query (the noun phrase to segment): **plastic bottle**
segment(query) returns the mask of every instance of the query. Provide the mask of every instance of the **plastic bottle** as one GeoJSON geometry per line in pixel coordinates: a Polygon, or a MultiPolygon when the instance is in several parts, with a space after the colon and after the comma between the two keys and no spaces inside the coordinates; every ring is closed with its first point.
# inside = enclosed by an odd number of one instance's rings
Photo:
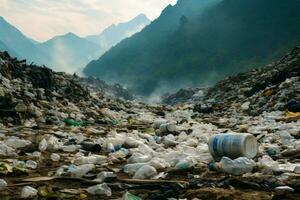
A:
{"type": "Polygon", "coordinates": [[[175,167],[176,169],[185,170],[190,168],[194,166],[195,164],[195,163],[192,158],[193,157],[189,157],[185,158],[181,160],[177,163],[176,163],[175,167]]]}
{"type": "Polygon", "coordinates": [[[60,160],[60,155],[55,153],[52,153],[51,156],[50,156],[52,161],[57,162],[60,160]]]}
{"type": "Polygon", "coordinates": [[[68,145],[66,146],[61,146],[61,149],[65,152],[74,152],[78,149],[80,148],[76,145],[68,145]]]}
{"type": "Polygon", "coordinates": [[[5,180],[1,179],[0,180],[0,191],[4,189],[6,186],[7,188],[7,182],[5,180]]]}
{"type": "Polygon", "coordinates": [[[83,164],[85,165],[76,166],[72,165],[69,167],[68,172],[70,172],[73,177],[80,178],[87,174],[87,173],[95,168],[95,165],[93,164],[83,164]]]}
{"type": "Polygon", "coordinates": [[[108,143],[107,146],[107,152],[111,153],[115,152],[115,148],[113,144],[112,143],[108,143]]]}
{"type": "Polygon", "coordinates": [[[107,162],[107,157],[105,156],[97,155],[93,155],[91,156],[86,156],[88,157],[82,156],[77,158],[74,162],[76,165],[91,164],[103,164],[107,162]]]}
{"type": "Polygon", "coordinates": [[[36,189],[29,186],[26,186],[22,188],[21,194],[21,198],[25,198],[25,199],[29,198],[33,198],[33,197],[37,196],[38,191],[36,189]]]}
{"type": "Polygon", "coordinates": [[[102,182],[104,181],[108,178],[112,178],[116,177],[113,172],[102,172],[98,174],[97,177],[95,181],[102,182]]]}
{"type": "Polygon", "coordinates": [[[154,121],[154,125],[152,126],[156,129],[159,129],[162,124],[164,124],[168,123],[168,120],[164,119],[158,119],[154,121]]]}
{"type": "Polygon", "coordinates": [[[96,143],[97,144],[88,142],[83,142],[79,145],[81,145],[81,149],[82,149],[86,151],[93,152],[97,152],[101,151],[101,145],[96,143]]]}
{"type": "Polygon", "coordinates": [[[148,179],[153,177],[157,175],[157,170],[153,167],[149,165],[145,165],[143,166],[139,169],[138,170],[135,174],[133,178],[134,179],[148,179]]]}
{"type": "Polygon", "coordinates": [[[150,161],[152,157],[150,155],[146,155],[139,153],[133,153],[132,156],[126,161],[130,164],[131,163],[144,163],[150,161]]]}
{"type": "Polygon", "coordinates": [[[219,168],[224,172],[230,174],[238,176],[241,175],[251,172],[255,166],[255,162],[245,157],[241,157],[234,160],[231,160],[231,159],[227,157],[223,157],[220,162],[219,164],[219,168]]]}
{"type": "Polygon", "coordinates": [[[112,194],[112,192],[109,186],[105,183],[101,184],[100,184],[93,186],[92,186],[88,188],[87,187],[87,191],[89,194],[96,195],[101,195],[105,194],[107,196],[111,196],[112,194]]]}
{"type": "Polygon", "coordinates": [[[37,168],[37,163],[35,161],[29,160],[27,161],[26,162],[25,166],[26,164],[26,168],[35,169],[37,168]]]}
{"type": "Polygon", "coordinates": [[[39,144],[39,150],[42,152],[46,151],[48,144],[46,140],[47,139],[43,139],[39,144]]]}
{"type": "Polygon", "coordinates": [[[133,175],[142,167],[145,165],[148,165],[145,163],[136,163],[132,164],[126,164],[123,169],[124,172],[128,174],[133,175]]]}
{"type": "Polygon", "coordinates": [[[210,138],[208,143],[210,152],[213,157],[218,160],[224,156],[234,159],[240,157],[246,157],[251,159],[255,157],[257,155],[258,151],[258,144],[256,139],[253,135],[249,134],[216,134],[210,138]]]}
{"type": "Polygon", "coordinates": [[[161,124],[159,128],[160,132],[162,133],[166,133],[170,132],[171,133],[176,131],[176,125],[173,123],[164,123],[166,124],[161,124]]]}

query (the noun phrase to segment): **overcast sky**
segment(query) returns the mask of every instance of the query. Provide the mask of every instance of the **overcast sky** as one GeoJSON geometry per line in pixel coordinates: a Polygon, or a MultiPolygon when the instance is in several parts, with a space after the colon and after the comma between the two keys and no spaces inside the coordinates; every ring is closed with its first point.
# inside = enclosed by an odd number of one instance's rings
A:
{"type": "Polygon", "coordinates": [[[145,14],[152,20],[158,17],[161,11],[169,4],[175,4],[178,0],[0,0],[0,15],[27,35],[32,38],[39,41],[44,41],[56,35],[61,35],[69,32],[73,32],[81,36],[98,33],[105,28],[114,23],[115,24],[128,21],[141,13],[145,14]]]}

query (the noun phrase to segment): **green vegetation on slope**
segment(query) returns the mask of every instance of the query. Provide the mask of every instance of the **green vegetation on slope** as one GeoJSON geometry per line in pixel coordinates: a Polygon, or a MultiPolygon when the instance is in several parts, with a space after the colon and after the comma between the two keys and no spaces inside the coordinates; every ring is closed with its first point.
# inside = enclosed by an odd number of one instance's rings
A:
{"type": "Polygon", "coordinates": [[[189,85],[198,85],[212,83],[226,76],[266,64],[281,57],[300,42],[300,0],[250,0],[224,0],[212,5],[211,1],[187,0],[179,0],[176,6],[168,6],[163,12],[160,17],[142,31],[130,38],[123,41],[102,56],[99,60],[91,62],[85,69],[86,75],[96,76],[109,81],[113,80],[123,83],[138,93],[143,94],[149,94],[162,85],[171,88],[177,88],[189,85]]]}

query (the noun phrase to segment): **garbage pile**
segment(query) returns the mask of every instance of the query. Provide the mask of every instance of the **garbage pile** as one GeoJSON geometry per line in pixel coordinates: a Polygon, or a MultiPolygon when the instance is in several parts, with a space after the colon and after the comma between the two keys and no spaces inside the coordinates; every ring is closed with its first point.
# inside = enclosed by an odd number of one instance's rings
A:
{"type": "Polygon", "coordinates": [[[113,98],[118,98],[126,100],[133,100],[134,98],[132,94],[126,89],[121,86],[120,84],[116,84],[110,85],[108,84],[104,81],[97,78],[91,77],[87,77],[89,78],[79,78],[80,83],[82,83],[93,91],[97,91],[98,93],[105,94],[106,97],[113,98]]]}
{"type": "Polygon", "coordinates": [[[57,73],[45,67],[40,67],[32,64],[27,66],[26,60],[19,61],[11,57],[5,52],[0,54],[0,123],[9,124],[24,125],[32,127],[41,124],[59,124],[65,119],[71,118],[78,121],[89,123],[99,119],[99,110],[104,107],[110,107],[107,102],[108,94],[114,91],[114,87],[118,89],[116,93],[125,93],[124,98],[130,98],[129,93],[120,87],[115,86],[111,86],[108,93],[108,84],[104,84],[105,88],[99,89],[96,85],[92,88],[81,83],[84,81],[75,75],[71,75],[64,73],[57,73]]]}
{"type": "Polygon", "coordinates": [[[236,76],[230,77],[216,84],[214,87],[210,88],[206,96],[203,105],[205,102],[212,103],[216,111],[220,110],[223,112],[227,109],[230,113],[237,112],[244,112],[251,115],[259,115],[266,111],[284,111],[286,108],[287,102],[293,99],[300,102],[300,46],[298,46],[289,54],[287,55],[281,60],[261,68],[255,69],[249,72],[243,73],[236,76]]]}
{"type": "Polygon", "coordinates": [[[171,105],[175,105],[181,103],[192,103],[201,101],[204,99],[205,95],[207,92],[207,88],[189,88],[187,89],[181,89],[177,92],[173,94],[167,94],[163,95],[162,99],[162,103],[171,105]]]}
{"type": "MultiPolygon", "coordinates": [[[[61,73],[56,73],[44,68],[28,65],[23,61],[18,61],[9,57],[6,53],[0,53],[0,86],[1,117],[0,134],[0,197],[8,200],[25,199],[113,199],[133,200],[146,199],[152,200],[170,199],[300,199],[300,166],[299,162],[300,144],[300,118],[297,118],[298,112],[290,112],[288,117],[284,111],[273,111],[267,110],[261,114],[254,116],[239,112],[220,111],[202,115],[194,109],[194,105],[185,103],[173,106],[165,105],[150,105],[135,101],[128,101],[108,98],[99,91],[84,87],[77,81],[78,77],[61,73]],[[33,115],[32,109],[33,105],[40,115],[33,115]]],[[[298,103],[296,97],[294,101],[290,101],[288,107],[296,110],[298,103]]],[[[239,104],[233,103],[231,111],[238,110],[239,104]]]]}

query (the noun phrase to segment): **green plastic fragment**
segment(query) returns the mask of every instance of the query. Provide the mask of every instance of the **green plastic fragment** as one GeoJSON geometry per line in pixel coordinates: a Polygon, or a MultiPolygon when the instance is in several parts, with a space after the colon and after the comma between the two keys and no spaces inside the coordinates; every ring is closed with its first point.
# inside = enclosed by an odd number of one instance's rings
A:
{"type": "Polygon", "coordinates": [[[131,192],[126,192],[124,195],[122,200],[143,200],[143,199],[130,193],[131,192]]]}
{"type": "Polygon", "coordinates": [[[68,118],[64,120],[64,123],[69,126],[82,126],[82,123],[74,120],[72,119],[70,119],[68,118]]]}

